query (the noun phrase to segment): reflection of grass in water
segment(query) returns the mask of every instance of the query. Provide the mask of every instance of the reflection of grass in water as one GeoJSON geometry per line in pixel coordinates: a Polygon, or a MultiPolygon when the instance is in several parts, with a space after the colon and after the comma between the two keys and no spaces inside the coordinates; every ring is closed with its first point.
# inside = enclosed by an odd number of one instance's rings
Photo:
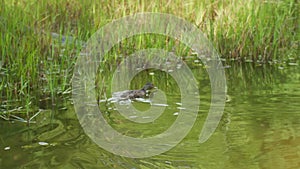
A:
{"type": "MultiPolygon", "coordinates": [[[[76,60],[76,54],[80,48],[75,42],[63,43],[51,37],[51,32],[66,35],[70,35],[77,39],[85,41],[100,27],[114,19],[138,12],[165,12],[180,16],[198,26],[212,41],[223,56],[245,60],[249,59],[266,60],[296,58],[298,53],[297,44],[299,40],[298,32],[299,18],[297,14],[300,5],[294,0],[270,1],[265,2],[228,0],[222,1],[193,1],[189,2],[175,1],[171,3],[156,1],[142,1],[138,3],[131,1],[125,3],[106,1],[85,1],[81,0],[53,1],[21,1],[16,2],[4,0],[0,3],[0,42],[1,64],[0,75],[1,109],[12,109],[3,101],[8,100],[21,100],[20,106],[29,108],[35,105],[40,105],[39,100],[51,97],[52,103],[56,102],[56,97],[70,93],[70,81],[74,64],[76,60]]],[[[113,53],[115,57],[108,56],[104,58],[106,66],[121,62],[120,53],[124,56],[143,48],[163,48],[169,51],[176,46],[175,50],[182,55],[188,55],[188,48],[166,37],[148,35],[144,36],[138,36],[125,40],[122,45],[114,48],[113,53]]],[[[110,79],[104,78],[96,84],[108,83],[110,79]]],[[[175,85],[169,81],[168,87],[175,85]]]]}
{"type": "MultiPolygon", "coordinates": [[[[227,86],[229,87],[229,91],[239,91],[248,93],[249,91],[253,92],[257,90],[262,91],[271,91],[275,88],[284,83],[287,83],[289,78],[293,77],[292,75],[288,75],[289,70],[282,70],[279,68],[273,66],[267,65],[261,65],[259,66],[255,64],[247,63],[242,63],[240,64],[231,64],[231,68],[226,70],[227,77],[227,86]]],[[[296,73],[295,76],[297,76],[296,73]]]]}

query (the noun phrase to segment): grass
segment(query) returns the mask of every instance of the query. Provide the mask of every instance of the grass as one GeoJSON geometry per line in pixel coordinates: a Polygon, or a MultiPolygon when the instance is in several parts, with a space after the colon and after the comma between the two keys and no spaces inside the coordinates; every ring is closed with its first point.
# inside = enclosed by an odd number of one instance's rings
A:
{"type": "MultiPolygon", "coordinates": [[[[212,42],[224,58],[243,61],[274,62],[294,61],[299,60],[299,16],[297,12],[300,8],[298,0],[268,0],[264,1],[254,0],[241,1],[237,0],[172,1],[143,0],[139,2],[119,0],[114,1],[106,0],[98,1],[86,0],[22,0],[18,1],[0,0],[0,52],[1,56],[0,83],[1,101],[0,113],[15,108],[15,104],[10,104],[9,100],[15,100],[26,109],[27,115],[33,105],[39,105],[41,100],[49,98],[54,105],[57,96],[70,93],[71,89],[71,80],[73,68],[76,61],[76,55],[82,47],[76,41],[85,41],[102,26],[118,18],[139,12],[160,12],[173,14],[189,21],[199,27],[212,42]],[[65,43],[60,40],[63,35],[76,38],[65,43]],[[54,38],[52,32],[57,33],[58,37],[54,38]]],[[[153,36],[145,35],[131,38],[125,41],[110,53],[113,57],[108,56],[104,58],[106,62],[115,64],[119,62],[118,54],[127,55],[140,48],[163,48],[171,50],[176,42],[161,36],[153,36]]],[[[188,50],[183,45],[179,45],[181,55],[188,55],[188,50]]]]}

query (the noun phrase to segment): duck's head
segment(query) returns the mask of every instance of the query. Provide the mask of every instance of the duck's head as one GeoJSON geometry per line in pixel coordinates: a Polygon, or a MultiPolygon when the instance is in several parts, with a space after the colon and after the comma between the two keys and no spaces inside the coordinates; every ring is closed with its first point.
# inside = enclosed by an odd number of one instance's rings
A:
{"type": "Polygon", "coordinates": [[[151,82],[147,82],[143,87],[142,90],[147,91],[145,90],[150,90],[154,88],[154,86],[151,82]]]}

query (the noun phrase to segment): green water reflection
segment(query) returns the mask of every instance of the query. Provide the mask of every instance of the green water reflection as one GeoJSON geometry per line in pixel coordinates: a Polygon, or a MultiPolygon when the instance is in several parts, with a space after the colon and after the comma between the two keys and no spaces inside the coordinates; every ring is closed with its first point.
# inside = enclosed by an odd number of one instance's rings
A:
{"type": "MultiPolygon", "coordinates": [[[[100,148],[87,137],[83,131],[74,112],[73,105],[69,102],[65,109],[55,108],[43,111],[34,121],[38,122],[27,127],[25,123],[17,122],[0,121],[0,168],[135,168],[200,168],[215,169],[219,168],[240,169],[293,169],[300,168],[300,85],[300,67],[290,67],[283,69],[279,69],[274,66],[251,66],[247,64],[239,65],[233,64],[226,71],[229,100],[226,104],[224,115],[216,131],[208,141],[202,144],[198,144],[198,138],[210,105],[210,86],[209,79],[204,69],[196,66],[193,71],[199,81],[201,103],[198,118],[192,130],[182,142],[168,152],[150,158],[136,159],[124,158],[110,153],[100,148]]],[[[130,136],[139,137],[145,137],[163,132],[176,118],[175,112],[180,101],[176,86],[172,88],[173,84],[172,79],[164,82],[151,77],[139,83],[133,84],[132,88],[139,88],[146,80],[154,80],[157,86],[168,91],[168,106],[162,116],[151,124],[136,124],[122,117],[111,107],[100,106],[107,121],[118,131],[130,136]]],[[[133,103],[141,110],[140,103],[133,103]]],[[[146,109],[150,106],[145,105],[146,109]]],[[[155,72],[155,76],[159,73],[155,72]]]]}

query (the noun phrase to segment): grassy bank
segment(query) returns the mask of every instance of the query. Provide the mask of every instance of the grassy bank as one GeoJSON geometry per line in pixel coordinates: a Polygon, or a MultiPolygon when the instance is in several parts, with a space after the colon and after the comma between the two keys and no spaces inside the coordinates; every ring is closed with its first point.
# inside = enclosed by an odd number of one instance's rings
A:
{"type": "MultiPolygon", "coordinates": [[[[139,12],[160,12],[173,14],[183,18],[198,26],[213,43],[224,58],[244,61],[279,62],[299,60],[299,14],[297,13],[300,9],[298,0],[272,0],[268,1],[250,0],[245,1],[233,0],[223,0],[215,1],[211,0],[195,1],[171,1],[161,2],[157,0],[151,1],[142,0],[139,4],[134,1],[115,1],[105,0],[101,1],[83,0],[24,0],[18,1],[0,0],[0,53],[1,77],[0,81],[1,97],[1,110],[10,110],[16,107],[7,100],[15,100],[25,107],[27,113],[35,105],[39,104],[41,100],[50,100],[53,104],[57,95],[69,94],[71,90],[70,81],[77,54],[80,49],[80,43],[73,43],[79,41],[86,41],[97,29],[115,19],[139,12]],[[62,35],[74,37],[73,41],[67,42],[61,41],[62,35]],[[57,37],[53,37],[53,32],[57,33],[57,37]]],[[[172,48],[171,45],[165,46],[165,37],[158,37],[162,42],[153,46],[151,39],[146,36],[140,46],[146,47],[159,47],[172,48]]],[[[135,44],[140,38],[125,41],[125,46],[134,50],[135,44]]],[[[116,53],[127,54],[126,48],[117,47],[116,53]]]]}

